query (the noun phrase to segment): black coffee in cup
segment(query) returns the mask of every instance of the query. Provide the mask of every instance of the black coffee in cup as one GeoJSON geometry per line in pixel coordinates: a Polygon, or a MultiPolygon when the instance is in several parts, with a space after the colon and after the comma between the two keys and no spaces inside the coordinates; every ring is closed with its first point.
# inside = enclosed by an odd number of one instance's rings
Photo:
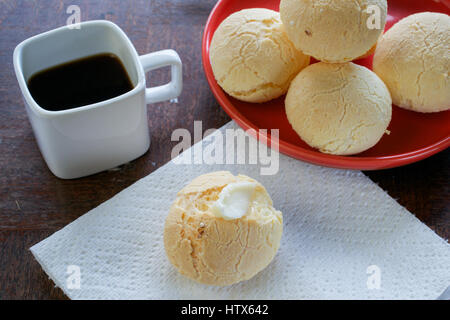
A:
{"type": "Polygon", "coordinates": [[[133,89],[133,85],[127,72],[122,62],[116,55],[109,53],[101,53],[72,61],[43,70],[31,76],[28,82],[28,88],[33,98],[41,108],[51,111],[60,111],[79,107],[107,100],[121,95],[133,89]]]}

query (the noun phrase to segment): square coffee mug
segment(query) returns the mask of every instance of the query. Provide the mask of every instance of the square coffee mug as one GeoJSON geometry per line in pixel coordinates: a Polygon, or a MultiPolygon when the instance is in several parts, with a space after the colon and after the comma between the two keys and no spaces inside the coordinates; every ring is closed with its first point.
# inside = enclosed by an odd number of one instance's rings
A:
{"type": "Polygon", "coordinates": [[[82,177],[113,168],[133,160],[144,154],[150,146],[150,137],[147,119],[147,104],[177,98],[182,90],[182,63],[177,53],[172,50],[164,50],[140,56],[125,33],[114,23],[107,21],[89,21],[80,24],[80,29],[71,29],[66,26],[35,36],[24,41],[16,47],[13,58],[15,71],[23,96],[28,116],[41,152],[51,172],[59,178],[70,179],[82,177]],[[101,53],[111,53],[117,56],[122,62],[134,87],[131,91],[105,101],[62,111],[49,111],[38,105],[31,95],[27,85],[28,79],[37,72],[68,62],[101,53]],[[171,65],[171,80],[168,84],[151,88],[146,87],[145,72],[171,65]]]}

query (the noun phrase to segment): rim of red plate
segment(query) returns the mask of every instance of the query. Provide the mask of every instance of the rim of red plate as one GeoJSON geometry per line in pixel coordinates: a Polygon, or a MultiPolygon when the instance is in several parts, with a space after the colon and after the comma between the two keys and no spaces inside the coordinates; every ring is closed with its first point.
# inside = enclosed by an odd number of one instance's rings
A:
{"type": "Polygon", "coordinates": [[[277,146],[272,140],[270,134],[263,135],[259,132],[259,128],[243,115],[236,108],[229,100],[224,92],[219,86],[214,77],[209,57],[209,48],[213,33],[212,26],[220,24],[216,12],[220,11],[222,6],[227,0],[219,0],[212,10],[204,28],[202,40],[202,62],[205,74],[209,85],[214,95],[221,106],[225,111],[242,129],[247,130],[252,129],[256,132],[250,131],[249,133],[268,146],[273,144],[278,147],[279,152],[300,160],[319,165],[336,168],[359,170],[375,170],[392,168],[410,164],[429,157],[439,152],[444,150],[450,146],[450,136],[447,137],[431,145],[411,152],[403,153],[391,156],[372,157],[344,156],[339,156],[322,153],[318,151],[309,150],[287,142],[280,139],[277,146]]]}

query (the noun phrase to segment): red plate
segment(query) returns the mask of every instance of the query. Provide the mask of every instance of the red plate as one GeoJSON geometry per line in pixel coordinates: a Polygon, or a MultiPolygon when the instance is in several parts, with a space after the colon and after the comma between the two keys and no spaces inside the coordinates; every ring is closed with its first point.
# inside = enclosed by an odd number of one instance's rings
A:
{"type": "MultiPolygon", "coordinates": [[[[320,153],[303,142],[291,127],[287,119],[284,108],[284,97],[262,104],[255,104],[243,102],[235,99],[226,94],[217,83],[213,74],[209,58],[209,48],[212,37],[219,24],[232,13],[247,8],[261,7],[279,11],[279,0],[221,0],[216,5],[210,15],[205,27],[202,45],[202,60],[207,79],[213,93],[221,106],[244,130],[251,129],[279,129],[279,148],[280,152],[301,160],[320,165],[338,168],[366,170],[373,170],[397,167],[419,161],[445,149],[450,146],[450,111],[431,114],[422,114],[409,111],[394,106],[390,127],[391,135],[385,135],[376,146],[364,152],[354,156],[338,156],[320,153]]],[[[387,29],[400,19],[414,13],[426,11],[449,13],[448,5],[450,1],[444,0],[440,3],[430,0],[388,0],[388,14],[387,29]]],[[[355,62],[370,68],[372,67],[372,56],[355,62]]],[[[271,140],[270,134],[266,139],[271,140]]]]}

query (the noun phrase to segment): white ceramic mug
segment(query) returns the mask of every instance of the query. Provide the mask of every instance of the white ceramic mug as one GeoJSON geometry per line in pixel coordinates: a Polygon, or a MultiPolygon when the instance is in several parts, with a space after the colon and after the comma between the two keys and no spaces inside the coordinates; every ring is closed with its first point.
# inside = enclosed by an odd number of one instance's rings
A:
{"type": "Polygon", "coordinates": [[[29,38],[17,46],[14,52],[14,68],[23,96],[28,115],[41,152],[50,170],[58,177],[65,179],[82,177],[115,167],[135,159],[145,153],[151,145],[147,119],[147,104],[177,98],[182,91],[182,63],[177,53],[172,50],[164,50],[140,56],[125,33],[114,23],[107,21],[91,21],[80,24],[80,29],[71,29],[66,26],[29,38]],[[70,61],[99,53],[113,53],[121,60],[134,86],[132,90],[115,98],[89,105],[61,111],[49,111],[42,108],[35,102],[28,89],[27,82],[32,75],[41,70],[70,61]],[[171,66],[171,82],[158,87],[146,88],[145,72],[165,66],[171,66]]]}

